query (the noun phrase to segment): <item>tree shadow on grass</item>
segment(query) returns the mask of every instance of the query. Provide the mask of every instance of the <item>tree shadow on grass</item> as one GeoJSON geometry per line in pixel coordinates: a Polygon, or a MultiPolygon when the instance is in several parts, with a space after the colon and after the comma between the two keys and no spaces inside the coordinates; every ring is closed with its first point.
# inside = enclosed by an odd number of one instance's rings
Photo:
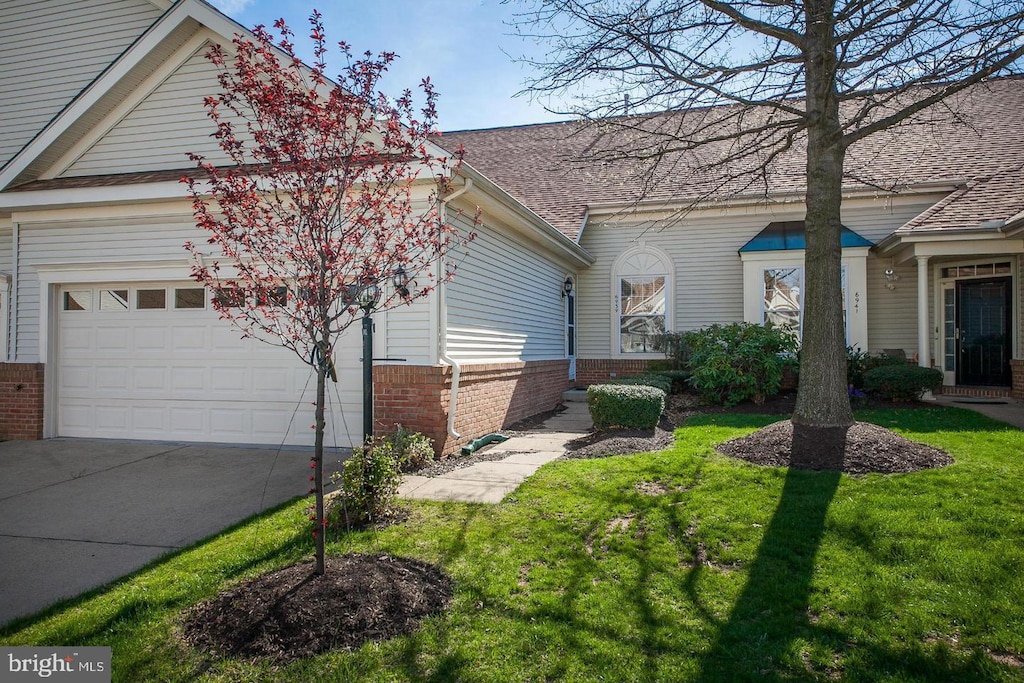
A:
{"type": "Polygon", "coordinates": [[[792,467],[788,470],[779,502],[749,570],[748,581],[734,605],[727,622],[721,628],[711,647],[702,659],[700,681],[737,681],[778,672],[781,662],[789,658],[792,641],[811,628],[808,612],[816,556],[825,532],[825,522],[827,511],[839,485],[842,453],[841,446],[846,430],[832,430],[828,433],[794,426],[793,462],[824,446],[828,447],[830,459],[839,459],[834,471],[807,471],[792,467]]]}

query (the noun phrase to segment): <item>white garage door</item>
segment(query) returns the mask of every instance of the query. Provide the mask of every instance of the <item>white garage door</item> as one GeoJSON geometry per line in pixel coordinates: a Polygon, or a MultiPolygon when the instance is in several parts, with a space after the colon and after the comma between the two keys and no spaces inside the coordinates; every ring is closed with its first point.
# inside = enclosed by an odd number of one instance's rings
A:
{"type": "MultiPolygon", "coordinates": [[[[265,444],[312,444],[315,377],[294,353],[253,340],[240,340],[240,333],[211,308],[209,291],[188,282],[160,284],[65,285],[58,294],[58,329],[57,432],[62,436],[265,444]]],[[[359,329],[348,330],[337,355],[339,385],[328,384],[332,413],[328,420],[327,445],[348,446],[361,439],[361,385],[359,329]]]]}

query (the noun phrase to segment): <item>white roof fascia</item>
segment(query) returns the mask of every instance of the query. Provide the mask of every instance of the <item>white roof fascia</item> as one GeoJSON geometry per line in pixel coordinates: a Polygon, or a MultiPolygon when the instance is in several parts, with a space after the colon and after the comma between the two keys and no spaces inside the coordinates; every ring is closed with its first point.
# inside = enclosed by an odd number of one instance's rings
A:
{"type": "MultiPolygon", "coordinates": [[[[768,194],[761,193],[732,195],[713,199],[701,199],[697,198],[641,201],[592,203],[588,205],[588,214],[592,216],[621,213],[625,210],[644,213],[657,212],[676,213],[681,210],[697,210],[735,208],[763,205],[780,205],[804,202],[806,195],[804,190],[791,192],[768,194]]],[[[842,193],[844,199],[864,199],[882,198],[889,199],[942,192],[952,192],[967,181],[953,180],[940,180],[903,186],[890,191],[867,187],[845,188],[842,193]]]]}
{"type": "Polygon", "coordinates": [[[463,163],[460,169],[460,174],[473,179],[475,189],[484,193],[521,219],[526,222],[534,236],[554,250],[561,253],[577,264],[590,267],[596,259],[581,246],[567,237],[553,226],[467,163],[463,163]]]}
{"type": "Polygon", "coordinates": [[[163,182],[129,184],[97,187],[84,187],[21,191],[0,193],[0,211],[19,211],[46,208],[59,208],[82,206],[176,199],[182,200],[188,198],[187,189],[178,181],[161,181],[163,182]]]}
{"type": "Polygon", "coordinates": [[[179,0],[174,6],[151,26],[147,31],[96,79],[77,96],[74,101],[52,120],[44,130],[18,153],[0,173],[0,189],[5,188],[79,118],[95,104],[183,22],[190,18],[207,27],[228,41],[237,33],[249,33],[246,29],[208,5],[197,0],[179,0]]]}

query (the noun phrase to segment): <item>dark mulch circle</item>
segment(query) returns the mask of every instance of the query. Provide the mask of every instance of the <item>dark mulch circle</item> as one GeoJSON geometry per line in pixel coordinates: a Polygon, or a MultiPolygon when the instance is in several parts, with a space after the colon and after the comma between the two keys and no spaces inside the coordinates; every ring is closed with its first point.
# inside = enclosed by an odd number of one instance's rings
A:
{"type": "Polygon", "coordinates": [[[417,560],[386,555],[353,555],[326,558],[326,574],[314,577],[312,562],[295,565],[258,577],[190,610],[183,623],[183,639],[191,645],[213,655],[289,661],[335,649],[356,648],[368,641],[383,640],[414,631],[422,619],[446,608],[453,594],[450,577],[434,566],[417,560]]]}
{"type": "Polygon", "coordinates": [[[565,446],[566,451],[563,457],[567,459],[590,459],[632,453],[659,451],[674,444],[673,426],[663,417],[659,425],[654,430],[618,429],[592,432],[567,442],[565,446]]]}
{"type": "MultiPolygon", "coordinates": [[[[718,448],[719,452],[758,464],[769,466],[787,466],[800,469],[843,471],[856,474],[909,472],[948,465],[954,460],[945,452],[904,438],[887,429],[866,423],[857,423],[848,430],[798,429],[795,442],[791,421],[776,423],[749,436],[721,444],[718,448]],[[794,458],[794,442],[797,446],[794,458]]],[[[564,458],[593,458],[661,450],[674,443],[673,430],[691,416],[703,413],[735,413],[789,415],[795,410],[796,392],[782,392],[760,404],[746,403],[728,407],[708,405],[692,394],[670,395],[660,425],[652,431],[615,429],[592,433],[569,442],[564,458]]],[[[915,403],[898,403],[872,399],[863,407],[893,409],[913,407],[915,403]]]]}
{"type": "Polygon", "coordinates": [[[798,425],[786,420],[765,427],[749,435],[722,443],[716,448],[720,453],[760,465],[802,469],[840,471],[852,474],[910,472],[946,466],[953,462],[952,457],[944,451],[910,440],[882,427],[868,423],[857,422],[849,428],[814,428],[798,425]]]}

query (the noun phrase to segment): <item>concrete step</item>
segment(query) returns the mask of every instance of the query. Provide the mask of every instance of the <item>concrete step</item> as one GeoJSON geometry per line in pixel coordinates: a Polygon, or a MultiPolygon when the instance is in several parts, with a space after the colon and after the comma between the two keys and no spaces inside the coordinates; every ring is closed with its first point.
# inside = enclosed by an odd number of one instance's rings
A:
{"type": "Polygon", "coordinates": [[[563,400],[567,402],[581,402],[585,403],[587,400],[587,392],[583,389],[571,389],[563,392],[563,400]]]}

